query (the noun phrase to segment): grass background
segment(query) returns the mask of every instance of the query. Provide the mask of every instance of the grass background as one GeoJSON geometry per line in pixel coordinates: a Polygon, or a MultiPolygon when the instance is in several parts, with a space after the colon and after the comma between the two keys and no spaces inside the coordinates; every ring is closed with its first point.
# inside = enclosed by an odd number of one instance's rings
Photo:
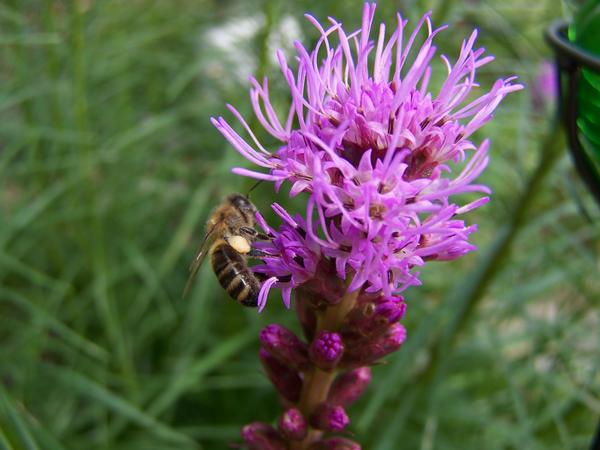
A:
{"type": "MultiPolygon", "coordinates": [[[[335,16],[353,28],[358,25],[362,2],[158,0],[100,1],[1,0],[0,13],[0,449],[223,449],[238,439],[239,426],[253,420],[273,421],[280,408],[257,362],[257,333],[271,320],[296,325],[274,295],[264,315],[242,309],[226,298],[206,266],[189,298],[180,298],[188,265],[201,238],[204,220],[220,198],[231,192],[245,192],[253,183],[231,175],[230,166],[245,163],[210,125],[208,116],[224,114],[226,101],[249,113],[246,76],[252,72],[274,76],[273,87],[283,103],[285,91],[271,56],[274,46],[290,47],[292,37],[301,37],[307,46],[317,35],[301,17],[308,9],[318,17],[335,16]]],[[[403,349],[374,370],[374,380],[366,396],[351,409],[352,431],[368,450],[421,449],[580,449],[587,448],[600,413],[599,212],[574,172],[549,109],[534,109],[530,89],[509,97],[477,139],[492,137],[492,161],[482,180],[496,192],[491,203],[469,215],[481,227],[474,239],[481,250],[451,264],[431,264],[424,271],[425,286],[407,291],[409,339],[403,349]]],[[[436,21],[453,25],[438,42],[441,52],[455,56],[461,39],[477,26],[481,43],[498,58],[479,75],[484,88],[497,77],[516,73],[528,86],[534,84],[540,63],[551,56],[541,34],[552,20],[569,15],[567,6],[555,0],[528,2],[516,0],[408,0],[379,2],[377,19],[390,23],[397,8],[412,21],[432,7],[436,21]]],[[[252,194],[262,211],[276,198],[265,183],[252,194]]]]}

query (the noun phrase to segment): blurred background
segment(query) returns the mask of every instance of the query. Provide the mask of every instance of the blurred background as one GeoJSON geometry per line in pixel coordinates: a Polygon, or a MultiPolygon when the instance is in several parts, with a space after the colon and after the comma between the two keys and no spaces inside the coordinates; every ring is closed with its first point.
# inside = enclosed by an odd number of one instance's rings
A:
{"type": "MultiPolygon", "coordinates": [[[[181,296],[189,264],[201,240],[205,218],[220,199],[232,192],[247,192],[254,182],[230,174],[232,165],[248,165],[210,125],[209,116],[229,115],[224,105],[229,101],[250,118],[247,75],[270,75],[275,96],[285,103],[285,90],[273,57],[275,47],[290,50],[293,39],[302,39],[308,48],[318,36],[302,15],[308,10],[320,19],[335,15],[349,30],[359,26],[362,1],[80,0],[1,0],[0,15],[0,449],[224,449],[239,440],[239,426],[254,420],[273,421],[280,410],[276,395],[263,374],[257,358],[259,329],[274,320],[298,328],[275,294],[262,316],[228,300],[206,264],[187,298],[181,296]]],[[[474,141],[490,136],[492,161],[481,180],[495,191],[491,202],[466,218],[480,227],[473,239],[480,249],[457,262],[430,264],[424,271],[424,286],[406,290],[408,340],[402,350],[374,369],[374,380],[366,396],[350,410],[353,431],[365,450],[432,449],[584,449],[589,445],[600,413],[600,342],[599,211],[575,173],[553,118],[555,99],[548,62],[553,58],[541,35],[549,22],[569,15],[569,6],[557,0],[399,0],[380,1],[376,19],[392,25],[396,9],[413,23],[426,11],[433,8],[435,24],[452,24],[437,43],[440,52],[456,58],[460,43],[476,26],[480,31],[479,43],[498,59],[482,69],[478,79],[485,90],[499,77],[517,74],[528,89],[509,96],[474,141]]],[[[284,202],[265,182],[252,192],[252,200],[266,213],[272,201],[284,202]]],[[[267,144],[276,144],[257,129],[267,144]]]]}

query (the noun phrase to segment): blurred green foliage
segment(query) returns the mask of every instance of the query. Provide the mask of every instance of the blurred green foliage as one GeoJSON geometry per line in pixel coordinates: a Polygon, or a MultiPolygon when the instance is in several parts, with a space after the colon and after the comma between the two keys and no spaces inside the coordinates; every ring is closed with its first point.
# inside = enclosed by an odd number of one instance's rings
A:
{"type": "MultiPolygon", "coordinates": [[[[296,326],[274,294],[265,314],[243,309],[226,298],[206,266],[189,298],[181,299],[181,292],[208,213],[221,197],[236,191],[245,192],[253,183],[229,174],[231,166],[247,164],[210,125],[208,117],[226,113],[225,102],[233,103],[249,118],[246,76],[251,72],[273,76],[273,89],[284,103],[286,94],[271,56],[274,46],[290,47],[292,37],[301,37],[308,46],[317,35],[301,17],[308,10],[321,19],[331,14],[353,27],[358,25],[362,2],[158,0],[2,0],[0,12],[0,449],[222,449],[238,439],[239,426],[253,420],[273,421],[279,410],[278,400],[262,373],[256,356],[258,329],[273,320],[296,326]]],[[[404,349],[376,370],[371,390],[350,412],[356,437],[368,450],[429,449],[583,449],[588,445],[600,410],[600,304],[598,211],[574,173],[548,111],[533,107],[530,89],[509,97],[477,139],[492,137],[492,161],[482,180],[496,191],[490,204],[469,215],[480,226],[475,240],[482,250],[454,263],[431,264],[424,271],[424,287],[407,290],[409,339],[404,349]]],[[[534,82],[540,62],[550,56],[541,36],[546,25],[565,12],[555,0],[528,2],[516,0],[407,0],[380,2],[377,18],[392,25],[397,8],[412,21],[432,7],[436,21],[453,25],[438,42],[441,52],[455,56],[461,40],[477,26],[481,42],[498,60],[481,71],[480,82],[485,89],[497,77],[517,73],[527,85],[534,82]]],[[[264,183],[252,195],[263,212],[276,197],[264,183]]]]}

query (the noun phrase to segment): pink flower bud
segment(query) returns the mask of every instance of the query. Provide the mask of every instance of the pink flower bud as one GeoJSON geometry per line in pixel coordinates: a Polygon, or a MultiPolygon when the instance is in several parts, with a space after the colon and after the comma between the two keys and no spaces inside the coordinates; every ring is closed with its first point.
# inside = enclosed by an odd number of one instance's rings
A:
{"type": "Polygon", "coordinates": [[[270,324],[263,329],[260,334],[260,339],[263,348],[282,363],[297,370],[303,370],[307,368],[308,364],[308,356],[307,345],[303,342],[290,330],[278,324],[270,324]]]}
{"type": "Polygon", "coordinates": [[[314,307],[312,307],[310,299],[311,293],[299,287],[296,291],[295,299],[297,316],[301,324],[306,338],[310,341],[313,339],[317,323],[317,319],[314,307]]]}
{"type": "Polygon", "coordinates": [[[364,299],[358,303],[356,307],[351,311],[348,317],[348,326],[343,335],[357,335],[361,336],[370,335],[376,333],[382,333],[387,330],[388,326],[399,321],[404,315],[406,308],[403,297],[399,296],[392,296],[388,297],[381,297],[377,299],[364,299]]]}
{"type": "Polygon", "coordinates": [[[335,437],[318,441],[312,444],[309,448],[309,450],[361,450],[361,446],[357,443],[348,439],[339,437],[335,437]]]}
{"type": "Polygon", "coordinates": [[[287,446],[285,442],[278,432],[271,426],[267,424],[259,422],[254,422],[243,427],[241,431],[241,436],[249,450],[286,450],[287,446]]]}
{"type": "Polygon", "coordinates": [[[334,368],[341,359],[344,351],[344,345],[341,337],[338,333],[326,331],[320,331],[311,344],[309,351],[311,361],[318,367],[324,370],[330,370],[334,368]]]}
{"type": "Polygon", "coordinates": [[[278,391],[282,397],[292,402],[297,402],[299,399],[302,386],[302,380],[297,371],[284,365],[264,349],[260,349],[259,356],[269,379],[278,391]]]}
{"type": "Polygon", "coordinates": [[[383,297],[377,302],[375,307],[374,316],[380,320],[384,321],[389,324],[397,322],[402,319],[405,313],[406,307],[403,297],[399,296],[397,297],[383,297]]]}
{"type": "Polygon", "coordinates": [[[298,441],[304,439],[307,434],[308,428],[306,420],[300,411],[295,408],[287,409],[280,418],[278,424],[279,430],[286,439],[298,441]]]}
{"type": "Polygon", "coordinates": [[[357,342],[346,350],[343,363],[347,366],[354,367],[370,364],[382,358],[388,354],[399,349],[406,337],[406,330],[402,324],[394,323],[383,335],[376,335],[372,337],[367,337],[357,342]]]}
{"type": "Polygon", "coordinates": [[[301,289],[304,293],[305,298],[313,308],[317,308],[329,305],[334,305],[340,302],[346,289],[343,280],[336,276],[335,267],[331,263],[321,259],[317,264],[313,277],[306,279],[302,284],[301,289]]]}
{"type": "Polygon", "coordinates": [[[364,392],[367,388],[371,380],[371,369],[368,367],[360,367],[346,372],[339,376],[334,382],[330,390],[328,398],[328,402],[334,404],[344,406],[348,406],[355,402],[364,392]]]}
{"type": "Polygon", "coordinates": [[[315,412],[311,415],[310,422],[313,427],[324,431],[335,432],[342,432],[350,422],[350,421],[343,407],[329,403],[322,403],[316,408],[315,412]]]}

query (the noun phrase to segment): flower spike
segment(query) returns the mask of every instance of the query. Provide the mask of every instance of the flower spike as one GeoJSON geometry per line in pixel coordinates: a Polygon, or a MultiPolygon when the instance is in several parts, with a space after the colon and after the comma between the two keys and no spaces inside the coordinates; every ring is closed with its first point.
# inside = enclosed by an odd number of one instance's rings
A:
{"type": "Polygon", "coordinates": [[[333,17],[322,23],[309,14],[305,16],[317,32],[316,43],[312,50],[294,41],[295,59],[288,61],[281,49],[275,53],[289,94],[289,106],[279,112],[266,80],[251,78],[250,101],[257,121],[277,144],[266,145],[236,108],[227,106],[244,131],[245,139],[222,116],[211,120],[218,131],[254,168],[236,167],[233,173],[273,183],[276,193],[283,189],[300,205],[293,214],[278,204],[272,204],[277,224],[268,224],[259,213],[255,221],[269,239],[251,243],[262,256],[252,269],[262,284],[258,298],[259,312],[265,308],[270,291],[280,290],[284,305],[290,309],[292,301],[306,342],[281,325],[269,325],[262,330],[260,357],[266,374],[277,390],[284,406],[277,430],[268,424],[252,423],[241,432],[249,449],[360,450],[360,445],[351,440],[326,434],[343,432],[351,423],[346,410],[366,391],[371,379],[371,366],[401,347],[408,333],[402,322],[409,297],[408,287],[421,285],[419,268],[432,261],[452,261],[476,249],[469,239],[478,226],[466,223],[463,215],[487,203],[492,190],[476,181],[489,162],[489,140],[474,141],[473,134],[490,121],[504,97],[523,88],[513,77],[499,78],[487,91],[477,83],[477,71],[494,60],[476,45],[478,31],[473,31],[462,43],[455,56],[437,55],[436,43],[447,27],[435,27],[428,11],[411,31],[406,20],[397,13],[395,26],[386,38],[386,26],[374,22],[376,3],[364,3],[359,29],[349,31],[333,17]],[[446,68],[446,78],[435,88],[432,76],[436,64],[446,68]]]}

